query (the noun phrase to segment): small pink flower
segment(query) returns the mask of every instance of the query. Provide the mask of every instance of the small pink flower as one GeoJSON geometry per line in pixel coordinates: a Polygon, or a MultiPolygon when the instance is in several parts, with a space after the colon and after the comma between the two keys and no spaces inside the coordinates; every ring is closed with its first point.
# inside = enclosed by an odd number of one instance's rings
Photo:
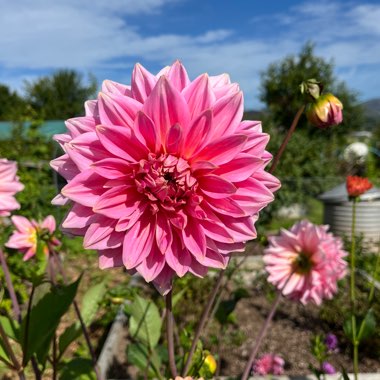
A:
{"type": "Polygon", "coordinates": [[[327,232],[329,226],[318,226],[306,221],[301,221],[288,230],[282,229],[279,236],[269,238],[270,245],[265,251],[264,261],[266,266],[266,270],[269,274],[268,281],[281,290],[283,294],[292,299],[298,300],[305,304],[312,300],[319,305],[324,298],[331,299],[337,290],[337,281],[343,278],[346,273],[347,264],[344,258],[348,254],[342,249],[343,245],[341,239],[327,232]]]}
{"type": "Polygon", "coordinates": [[[54,136],[66,153],[52,162],[52,166],[69,182],[55,199],[54,204],[72,203],[72,207],[62,224],[64,232],[84,236],[84,248],[98,250],[100,268],[123,266],[131,272],[139,272],[147,282],[152,281],[161,293],[169,292],[173,275],[183,276],[189,272],[202,278],[209,268],[226,268],[231,251],[244,251],[244,243],[256,237],[255,223],[261,210],[274,199],[273,192],[279,188],[279,181],[264,170],[272,156],[264,149],[270,137],[263,133],[259,121],[241,121],[243,114],[243,95],[236,83],[231,83],[228,75],[210,76],[204,73],[191,82],[183,65],[178,61],[154,75],[138,64],[134,67],[130,86],[105,80],[97,99],[85,103],[86,116],[67,120],[67,134],[54,136]]]}
{"type": "Polygon", "coordinates": [[[323,129],[342,123],[343,119],[343,112],[342,114],[343,107],[342,103],[333,94],[327,93],[328,94],[321,95],[315,100],[309,104],[306,110],[306,115],[310,123],[311,123],[317,127],[323,129]]]}
{"type": "Polygon", "coordinates": [[[21,208],[20,207],[19,203],[15,200],[14,195],[18,192],[24,190],[24,185],[19,182],[19,179],[16,174],[17,170],[17,163],[9,160],[2,158],[0,160],[0,216],[9,216],[11,211],[21,208]]]}
{"type": "Polygon", "coordinates": [[[42,240],[44,253],[48,254],[50,249],[56,246],[60,245],[60,241],[53,236],[56,228],[56,223],[53,216],[49,214],[40,224],[33,219],[29,221],[28,219],[22,216],[12,216],[11,219],[16,229],[8,241],[5,245],[10,248],[17,249],[24,253],[24,261],[28,260],[36,254],[37,249],[38,239],[42,240]]]}
{"type": "Polygon", "coordinates": [[[270,375],[282,375],[284,372],[284,366],[285,362],[280,356],[273,354],[265,354],[258,359],[256,359],[253,365],[253,372],[257,374],[263,376],[270,375]]]}

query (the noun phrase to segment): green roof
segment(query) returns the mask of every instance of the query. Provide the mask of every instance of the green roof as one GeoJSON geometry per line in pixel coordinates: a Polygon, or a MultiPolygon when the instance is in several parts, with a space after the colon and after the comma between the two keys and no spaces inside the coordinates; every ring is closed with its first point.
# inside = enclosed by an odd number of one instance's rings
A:
{"type": "MultiPolygon", "coordinates": [[[[40,132],[45,136],[49,138],[55,134],[64,133],[66,130],[66,128],[63,120],[50,120],[42,123],[39,128],[40,132]]],[[[5,121],[0,121],[0,140],[4,140],[11,137],[11,133],[14,123],[5,121]]],[[[32,123],[29,122],[24,122],[23,126],[25,133],[32,123]]]]}

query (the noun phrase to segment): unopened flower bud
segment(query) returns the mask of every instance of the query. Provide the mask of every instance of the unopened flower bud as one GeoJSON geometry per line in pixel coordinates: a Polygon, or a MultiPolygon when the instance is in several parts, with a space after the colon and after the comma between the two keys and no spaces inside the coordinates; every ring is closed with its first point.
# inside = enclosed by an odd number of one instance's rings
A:
{"type": "Polygon", "coordinates": [[[306,115],[310,123],[314,125],[319,128],[324,129],[334,125],[340,124],[343,119],[343,113],[342,115],[343,106],[341,102],[335,96],[330,93],[320,96],[313,102],[308,104],[306,111],[306,115]]]}
{"type": "Polygon", "coordinates": [[[208,355],[207,355],[204,361],[204,363],[208,368],[209,372],[213,375],[215,374],[217,368],[217,364],[215,358],[210,354],[208,355]]]}

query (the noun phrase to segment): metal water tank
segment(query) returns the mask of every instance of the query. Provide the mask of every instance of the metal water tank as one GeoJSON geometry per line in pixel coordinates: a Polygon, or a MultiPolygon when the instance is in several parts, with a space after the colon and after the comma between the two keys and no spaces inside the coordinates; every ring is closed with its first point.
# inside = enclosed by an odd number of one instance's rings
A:
{"type": "MultiPolygon", "coordinates": [[[[350,236],[351,232],[352,216],[352,208],[353,202],[349,201],[345,183],[344,183],[320,195],[319,198],[324,204],[324,224],[330,225],[330,230],[335,234],[342,236],[350,236]]],[[[356,216],[356,235],[362,234],[365,241],[372,243],[376,243],[380,241],[380,188],[372,188],[360,197],[360,202],[357,203],[356,216]]]]}

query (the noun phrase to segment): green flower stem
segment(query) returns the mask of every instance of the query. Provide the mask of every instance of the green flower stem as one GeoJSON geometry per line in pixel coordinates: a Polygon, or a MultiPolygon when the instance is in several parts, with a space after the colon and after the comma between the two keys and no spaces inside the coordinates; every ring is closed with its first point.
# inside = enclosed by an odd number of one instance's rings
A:
{"type": "Polygon", "coordinates": [[[2,339],[3,345],[4,343],[5,352],[8,354],[11,361],[15,370],[18,372],[20,380],[25,380],[25,376],[22,368],[16,357],[9,341],[8,337],[5,332],[1,323],[0,324],[0,335],[2,339]]]}
{"type": "Polygon", "coordinates": [[[171,289],[165,297],[166,305],[166,317],[167,325],[166,323],[167,331],[168,350],[169,360],[169,364],[172,377],[174,378],[177,376],[177,372],[175,360],[174,343],[174,331],[173,327],[174,323],[172,309],[172,291],[171,289]]]}
{"type": "Polygon", "coordinates": [[[21,313],[20,308],[15,291],[11,278],[10,273],[5,257],[4,253],[0,248],[0,260],[1,264],[4,274],[7,287],[12,303],[13,312],[15,317],[20,324],[21,322],[21,313]]]}
{"type": "Polygon", "coordinates": [[[292,271],[286,281],[282,289],[277,291],[277,295],[275,299],[272,304],[270,311],[264,323],[261,328],[258,336],[256,340],[247,363],[244,370],[241,380],[247,380],[251,372],[254,361],[255,360],[262,342],[265,337],[271,322],[279,304],[282,298],[282,292],[286,287],[291,278],[295,271],[292,271]]]}
{"type": "Polygon", "coordinates": [[[351,314],[352,337],[353,349],[353,359],[354,375],[354,379],[357,380],[358,378],[358,347],[359,343],[357,338],[356,313],[356,300],[355,277],[355,272],[356,266],[355,261],[356,239],[356,205],[358,201],[358,197],[354,197],[352,205],[352,213],[351,236],[350,264],[350,292],[351,314]]]}
{"type": "Polygon", "coordinates": [[[185,377],[190,368],[191,362],[193,356],[199,339],[202,331],[206,323],[217,294],[220,288],[225,271],[221,270],[219,274],[218,278],[212,291],[209,296],[208,300],[204,309],[199,323],[196,330],[190,351],[187,358],[183,371],[183,377],[185,377]]]}
{"type": "Polygon", "coordinates": [[[377,254],[375,266],[372,276],[373,280],[372,279],[368,300],[369,305],[371,305],[374,295],[376,278],[377,276],[378,268],[380,261],[380,240],[378,244],[379,248],[377,254]]]}

